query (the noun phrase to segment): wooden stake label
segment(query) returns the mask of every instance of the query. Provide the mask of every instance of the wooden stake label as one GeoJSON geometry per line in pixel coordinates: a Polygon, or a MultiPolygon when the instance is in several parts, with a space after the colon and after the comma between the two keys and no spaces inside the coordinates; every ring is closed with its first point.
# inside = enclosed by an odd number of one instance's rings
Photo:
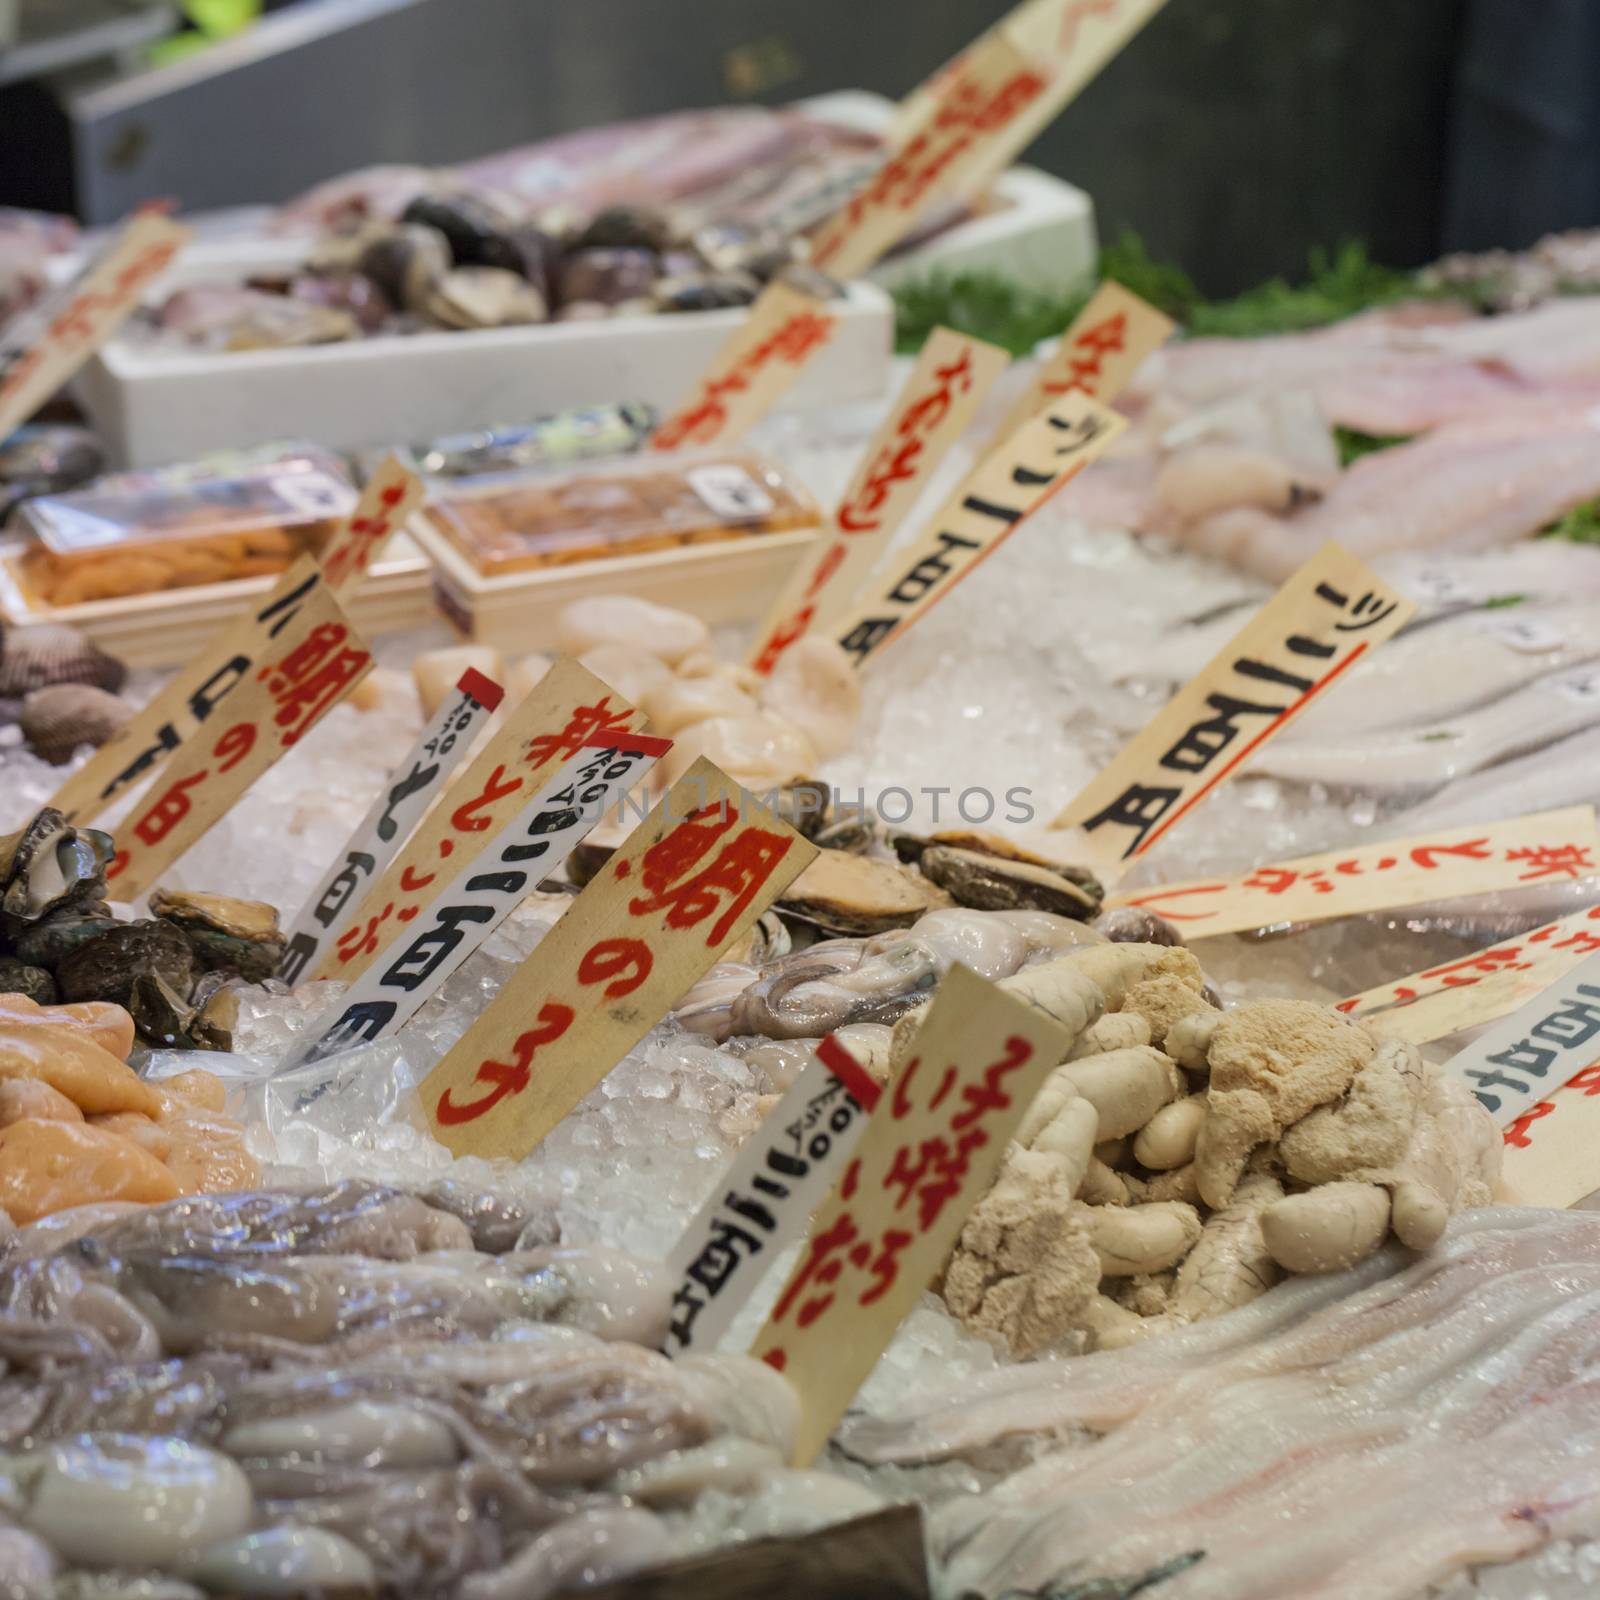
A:
{"type": "Polygon", "coordinates": [[[228,700],[227,727],[217,739],[192,739],[178,754],[120,830],[120,846],[106,875],[113,897],[131,902],[154,884],[159,875],[204,835],[257,779],[318,723],[370,671],[373,659],[327,588],[321,585],[303,601],[266,660],[228,700]]]}
{"type": "Polygon", "coordinates": [[[1571,1207],[1600,1188],[1600,1052],[1590,1051],[1591,1062],[1565,1084],[1518,1116],[1505,1130],[1502,1174],[1497,1200],[1512,1205],[1571,1207]]]}
{"type": "Polygon", "coordinates": [[[404,523],[423,501],[426,491],[420,479],[391,455],[374,470],[350,516],[335,530],[321,556],[325,578],[341,602],[346,604],[366,573],[372,557],[396,529],[404,523]]]}
{"type": "Polygon", "coordinates": [[[1180,926],[1189,939],[1294,923],[1315,922],[1399,908],[1466,895],[1513,890],[1553,879],[1574,880],[1600,873],[1600,839],[1592,806],[1580,806],[1403,840],[1393,840],[1262,866],[1242,877],[1181,883],[1107,896],[1107,905],[1145,908],[1180,926]]]}
{"type": "Polygon", "coordinates": [[[1176,324],[1148,303],[1116,282],[1104,281],[1061,337],[1059,350],[1043,364],[1026,391],[994,435],[985,453],[999,447],[1048,403],[1066,393],[1078,391],[1108,406],[1119,396],[1141,364],[1171,336],[1176,324]]]}
{"type": "Polygon", "coordinates": [[[192,233],[155,211],[142,211],[130,218],[115,238],[62,293],[54,297],[43,314],[44,328],[0,370],[0,439],[4,439],[65,384],[140,304],[144,290],[169,264],[192,233]]]}
{"type": "Polygon", "coordinates": [[[852,1153],[881,1090],[832,1035],[819,1042],[815,1055],[740,1152],[665,1263],[676,1286],[665,1350],[673,1355],[714,1348],[763,1279],[774,1257],[801,1235],[852,1153]]]}
{"type": "Polygon", "coordinates": [[[343,996],[331,1021],[283,1060],[282,1071],[397,1033],[522,902],[544,877],[561,868],[578,842],[602,819],[608,805],[643,777],[672,742],[635,734],[612,741],[591,740],[562,766],[497,836],[478,861],[466,867],[436,899],[394,956],[369,968],[343,996]]]}
{"type": "Polygon", "coordinates": [[[551,776],[591,738],[613,738],[627,732],[637,716],[632,706],[574,660],[562,658],[518,705],[457,781],[453,794],[434,808],[358,907],[349,925],[310,973],[313,978],[354,982],[372,966],[461,870],[468,867],[551,776]]]}
{"type": "Polygon", "coordinates": [[[1032,512],[1102,453],[1126,425],[1123,419],[1080,394],[1065,395],[971,472],[930,524],[927,532],[905,548],[891,552],[884,575],[829,630],[858,666],[902,633],[1005,541],[1032,512]]]}
{"type": "Polygon", "coordinates": [[[49,803],[78,826],[88,826],[128,788],[154,773],[180,746],[200,729],[234,690],[247,681],[254,667],[295,622],[304,603],[326,589],[314,557],[298,559],[244,625],[232,624],[212,648],[177,674],[157,696],[62,786],[49,803]]]}
{"type": "Polygon", "coordinates": [[[867,182],[813,238],[810,264],[841,281],[859,276],[875,265],[938,199],[977,192],[1026,142],[1015,137],[1025,113],[1050,87],[1049,73],[999,34],[989,34],[975,44],[957,64],[939,96],[931,101],[867,182]]]}
{"type": "Polygon", "coordinates": [[[1194,680],[1184,687],[1052,823],[1053,828],[1082,827],[1091,857],[1106,867],[1143,854],[1305,708],[1414,615],[1415,606],[1337,544],[1329,543],[1299,569],[1194,680]]]}
{"type": "Polygon", "coordinates": [[[1338,1009],[1390,1036],[1421,1045],[1505,1017],[1571,972],[1588,956],[1600,951],[1600,905],[1579,911],[1471,955],[1368,990],[1339,1002],[1338,1009]]]}
{"type": "Polygon", "coordinates": [[[279,977],[291,986],[299,981],[328,942],[338,935],[357,906],[359,892],[386,868],[465,755],[480,727],[504,697],[501,686],[470,667],[457,683],[456,692],[439,707],[385,789],[356,828],[331,869],[310,896],[288,936],[279,977]]]}
{"type": "Polygon", "coordinates": [[[831,536],[817,555],[802,562],[758,633],[749,664],[760,673],[769,674],[782,652],[808,632],[828,626],[861,588],[942,461],[1010,360],[1004,349],[938,327],[926,342],[917,363],[891,411],[870,442],[832,518],[831,536]]]}
{"type": "Polygon", "coordinates": [[[1514,1123],[1547,1093],[1560,1088],[1600,1057],[1600,954],[1587,959],[1509,1017],[1451,1058],[1443,1069],[1466,1085],[1502,1127],[1514,1123]]]}
{"type": "Polygon", "coordinates": [[[583,891],[470,1030],[429,1075],[419,1090],[424,1113],[435,1136],[455,1154],[519,1159],[535,1148],[815,857],[818,851],[772,812],[759,806],[713,764],[701,757],[583,891]]]}
{"type": "Polygon", "coordinates": [[[690,445],[728,444],[741,437],[775,405],[809,361],[830,339],[838,320],[825,301],[782,280],[774,280],[751,305],[745,319],[696,384],[688,400],[661,422],[650,441],[652,449],[665,450],[690,445]]]}
{"type": "Polygon", "coordinates": [[[849,1167],[812,1224],[808,1246],[750,1352],[785,1374],[800,1395],[803,1410],[794,1463],[803,1467],[814,1461],[895,1331],[950,1255],[970,1208],[992,1186],[1009,1140],[1042,1082],[1072,1047],[1072,1035],[1058,1022],[957,964],[941,982],[910,1057],[872,1114],[849,1167]]]}

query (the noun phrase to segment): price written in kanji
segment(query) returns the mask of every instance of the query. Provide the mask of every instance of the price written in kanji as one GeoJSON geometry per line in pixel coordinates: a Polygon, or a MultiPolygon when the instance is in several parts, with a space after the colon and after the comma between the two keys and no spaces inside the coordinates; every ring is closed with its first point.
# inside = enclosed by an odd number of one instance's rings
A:
{"type": "Polygon", "coordinates": [[[207,720],[202,734],[189,740],[164,769],[118,831],[119,848],[107,873],[110,896],[129,902],[152,886],[160,875],[218,821],[245,790],[294,747],[371,669],[373,659],[325,585],[306,596],[266,657],[227,701],[225,713],[207,720]]]}
{"type": "Polygon", "coordinates": [[[945,977],[906,1058],[868,1121],[855,1155],[813,1221],[806,1247],[750,1352],[785,1374],[800,1395],[802,1415],[794,1461],[803,1467],[815,1459],[894,1332],[948,1257],[971,1206],[991,1185],[1010,1137],[1047,1074],[1065,1057],[1073,1041],[1069,1029],[958,964],[945,977]]]}
{"type": "Polygon", "coordinates": [[[419,1090],[422,1109],[435,1136],[455,1153],[520,1159],[578,1104],[816,855],[817,850],[768,809],[750,806],[742,790],[713,764],[700,757],[582,892],[470,1030],[429,1075],[419,1090]]]}
{"type": "Polygon", "coordinates": [[[735,1159],[665,1262],[675,1289],[665,1349],[672,1355],[714,1348],[783,1250],[800,1236],[850,1156],[881,1091],[838,1040],[829,1035],[735,1159]]]}
{"type": "Polygon", "coordinates": [[[1029,386],[990,441],[987,451],[1000,446],[1050,401],[1068,392],[1080,392],[1109,406],[1121,394],[1141,364],[1171,336],[1175,326],[1171,320],[1120,284],[1108,281],[1101,285],[1062,335],[1057,352],[1041,365],[1029,386]]]}
{"type": "Polygon", "coordinates": [[[831,529],[817,553],[803,560],[756,636],[749,664],[762,675],[769,674],[784,650],[807,633],[828,626],[860,588],[1009,360],[1005,350],[939,327],[926,341],[916,366],[886,420],[874,436],[833,515],[831,529]]]}
{"type": "Polygon", "coordinates": [[[350,516],[335,529],[321,555],[324,576],[342,603],[348,604],[352,593],[358,588],[374,555],[422,502],[426,491],[420,479],[392,456],[385,459],[372,474],[350,516]]]}
{"type": "Polygon", "coordinates": [[[1600,953],[1600,905],[1579,911],[1465,957],[1418,972],[1341,1000],[1338,1008],[1387,1035],[1421,1045],[1505,1017],[1559,981],[1591,955],[1600,953]]]}
{"type": "Polygon", "coordinates": [[[504,697],[502,687],[474,669],[465,671],[453,694],[440,706],[307,901],[288,936],[279,978],[292,985],[300,980],[353,914],[363,892],[401,849],[426,810],[466,754],[476,734],[504,697]]]}
{"type": "Polygon", "coordinates": [[[1030,514],[1101,454],[1126,425],[1123,419],[1083,395],[1063,396],[967,475],[921,536],[907,546],[890,552],[882,572],[828,630],[858,667],[919,619],[1008,538],[1030,514]]]}
{"type": "Polygon", "coordinates": [[[1180,926],[1190,939],[1291,923],[1305,923],[1395,909],[1468,894],[1497,892],[1600,875],[1600,840],[1592,807],[1582,806],[1521,817],[1502,822],[1369,845],[1262,866],[1242,877],[1167,885],[1107,896],[1107,905],[1143,907],[1180,926]]]}
{"type": "Polygon", "coordinates": [[[325,950],[310,976],[353,982],[375,964],[464,868],[472,864],[524,805],[589,739],[613,737],[630,730],[639,720],[632,706],[576,662],[563,657],[515,708],[455,783],[451,795],[424,818],[413,836],[362,900],[341,935],[325,950]]]}
{"type": "Polygon", "coordinates": [[[138,306],[147,287],[169,265],[191,232],[152,210],[132,216],[109,246],[48,307],[28,344],[7,361],[0,351],[0,439],[4,439],[67,382],[138,306]]]}
{"type": "Polygon", "coordinates": [[[137,783],[153,775],[184,742],[204,726],[230,694],[249,679],[252,671],[294,622],[302,605],[325,586],[314,558],[307,556],[297,561],[243,623],[232,624],[211,648],[174,676],[163,690],[58,790],[49,804],[79,826],[91,824],[111,803],[137,783]]]}
{"type": "Polygon", "coordinates": [[[1194,678],[1054,820],[1052,828],[1082,827],[1090,855],[1107,869],[1147,851],[1267,742],[1409,619],[1416,607],[1338,545],[1329,542],[1292,576],[1215,658],[1194,678]]]}
{"type": "Polygon", "coordinates": [[[729,444],[743,435],[773,407],[812,359],[827,344],[837,326],[837,316],[820,297],[777,279],[753,302],[740,328],[718,353],[685,402],[663,420],[650,440],[652,449],[667,450],[692,445],[729,444]]]}
{"type": "Polygon", "coordinates": [[[672,742],[633,733],[612,741],[590,740],[535,793],[474,863],[462,870],[382,961],[369,968],[343,995],[330,1019],[318,1019],[307,1042],[285,1059],[285,1068],[316,1060],[398,1032],[542,881],[560,870],[579,841],[602,819],[609,804],[641,780],[672,742]]]}

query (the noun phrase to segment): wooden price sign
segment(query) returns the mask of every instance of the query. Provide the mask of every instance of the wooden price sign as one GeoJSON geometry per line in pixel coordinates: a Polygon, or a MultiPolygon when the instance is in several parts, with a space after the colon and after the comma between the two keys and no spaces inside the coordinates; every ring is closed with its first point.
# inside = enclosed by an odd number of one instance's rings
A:
{"type": "Polygon", "coordinates": [[[981,189],[1027,143],[1014,137],[1027,109],[1048,91],[1049,73],[999,34],[990,34],[969,50],[952,71],[940,94],[929,102],[870,178],[812,238],[811,265],[842,281],[867,273],[936,202],[981,189]]]}
{"type": "Polygon", "coordinates": [[[562,764],[593,738],[611,738],[628,731],[636,717],[632,706],[574,660],[562,658],[512,712],[455,784],[456,803],[437,805],[359,905],[348,927],[311,971],[311,976],[353,982],[371,967],[460,871],[470,865],[562,764]]]}
{"type": "Polygon", "coordinates": [[[422,1110],[435,1136],[455,1154],[520,1159],[540,1143],[818,854],[815,848],[702,756],[586,887],[480,1018],[420,1086],[422,1110]]]}
{"type": "Polygon", "coordinates": [[[815,1459],[892,1336],[952,1251],[969,1210],[994,1181],[1008,1141],[1045,1078],[1071,1049],[1072,1035],[1062,1024],[957,964],[942,981],[908,1059],[872,1114],[851,1163],[813,1222],[805,1251],[750,1352],[785,1374],[799,1393],[803,1410],[794,1464],[807,1466],[815,1459]]]}
{"type": "Polygon", "coordinates": [[[1600,839],[1592,806],[1583,806],[1524,816],[1493,824],[1368,845],[1262,866],[1242,877],[1181,883],[1107,896],[1107,906],[1137,906],[1181,926],[1189,939],[1292,923],[1306,923],[1382,911],[1465,895],[1512,890],[1552,880],[1574,880],[1600,873],[1600,839]]]}
{"type": "Polygon", "coordinates": [[[320,585],[302,603],[264,661],[228,699],[225,729],[214,741],[209,737],[191,739],[173,759],[119,831],[120,845],[106,876],[114,898],[131,901],[154,884],[158,876],[214,825],[245,791],[291,748],[370,671],[373,660],[328,589],[320,585]]]}
{"type": "Polygon", "coordinates": [[[689,445],[729,444],[742,436],[775,405],[813,356],[827,343],[837,324],[837,317],[820,298],[780,279],[773,281],[751,305],[747,317],[698,381],[688,399],[661,422],[651,439],[651,448],[663,451],[689,445]]]}
{"type": "Polygon", "coordinates": [[[386,868],[465,755],[480,728],[504,698],[501,686],[470,667],[424,728],[417,741],[358,826],[324,878],[313,891],[288,936],[278,976],[291,985],[297,983],[354,912],[360,891],[386,868]]]}
{"type": "Polygon", "coordinates": [[[748,1140],[665,1262],[668,1275],[676,1284],[665,1348],[672,1355],[714,1348],[762,1280],[774,1257],[802,1233],[849,1158],[881,1090],[832,1035],[819,1042],[816,1052],[753,1137],[748,1140]]]}
{"type": "Polygon", "coordinates": [[[420,479],[392,456],[383,461],[369,479],[351,515],[335,530],[321,556],[324,576],[340,601],[346,603],[364,576],[373,556],[423,501],[426,491],[420,479]]]}
{"type": "Polygon", "coordinates": [[[1600,1058],[1600,957],[1591,956],[1497,1026],[1487,1031],[1446,1063],[1444,1070],[1465,1084],[1502,1127],[1519,1121],[1546,1093],[1562,1087],[1600,1058]]]}
{"type": "Polygon", "coordinates": [[[1042,365],[1027,390],[998,429],[985,452],[998,448],[1044,406],[1067,392],[1081,392],[1108,406],[1120,395],[1141,364],[1173,334],[1175,323],[1122,285],[1108,281],[1101,284],[1082,311],[1062,335],[1057,352],[1042,365]]]}
{"type": "Polygon", "coordinates": [[[107,248],[35,319],[28,319],[31,336],[26,349],[0,353],[0,439],[4,439],[51,397],[111,336],[140,303],[146,287],[168,266],[191,232],[155,211],[143,211],[130,218],[107,248]]]}
{"type": "Polygon", "coordinates": [[[1415,606],[1338,545],[1329,543],[1299,569],[1194,680],[1184,687],[1052,823],[1052,828],[1082,827],[1092,857],[1105,868],[1145,853],[1268,741],[1413,615],[1415,606]]]}
{"type": "Polygon", "coordinates": [[[883,575],[829,630],[858,667],[924,614],[1011,535],[1026,517],[1100,455],[1126,424],[1123,419],[1083,395],[1064,395],[970,473],[929,525],[927,532],[905,548],[891,552],[883,575]]]}
{"type": "Polygon", "coordinates": [[[1502,1175],[1496,1198],[1502,1203],[1563,1208],[1573,1206],[1600,1188],[1600,1051],[1590,1050],[1590,1064],[1518,1116],[1505,1128],[1502,1175]]]}
{"type": "Polygon", "coordinates": [[[71,822],[86,827],[131,786],[154,773],[182,744],[199,730],[295,623],[304,604],[326,589],[316,561],[307,555],[296,562],[243,626],[232,624],[214,646],[177,674],[150,703],[70,777],[49,803],[71,822]]]}
{"type": "Polygon", "coordinates": [[[826,627],[860,589],[942,461],[1008,363],[1007,351],[940,327],[933,332],[890,413],[869,444],[833,516],[830,539],[818,541],[819,553],[802,561],[758,633],[749,664],[763,675],[770,673],[782,652],[806,633],[826,627]]]}
{"type": "Polygon", "coordinates": [[[1340,1002],[1337,1008],[1390,1036],[1420,1045],[1505,1017],[1563,978],[1590,955],[1600,951],[1600,905],[1579,911],[1468,956],[1375,987],[1340,1002]]]}

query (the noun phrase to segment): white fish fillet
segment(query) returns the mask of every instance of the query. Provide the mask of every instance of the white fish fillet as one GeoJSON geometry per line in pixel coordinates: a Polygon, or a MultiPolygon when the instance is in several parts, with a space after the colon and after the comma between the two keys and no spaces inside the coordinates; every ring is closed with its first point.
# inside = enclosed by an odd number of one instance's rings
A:
{"type": "Polygon", "coordinates": [[[1292,743],[1282,739],[1267,745],[1247,770],[1291,781],[1384,794],[1439,786],[1523,752],[1540,749],[1585,729],[1600,719],[1600,667],[1579,665],[1544,676],[1490,704],[1432,723],[1292,743]]]}
{"type": "Polygon", "coordinates": [[[1378,573],[1419,605],[1419,618],[1441,616],[1459,607],[1477,607],[1507,596],[1574,600],[1583,596],[1600,596],[1600,550],[1559,540],[1539,540],[1498,550],[1462,555],[1405,552],[1380,555],[1370,563],[1378,573]]]}
{"type": "Polygon", "coordinates": [[[1395,822],[1395,829],[1406,834],[1457,827],[1583,803],[1600,803],[1600,730],[1598,726],[1456,782],[1421,804],[1405,811],[1395,822]]]}
{"type": "Polygon", "coordinates": [[[1416,344],[1462,360],[1492,363],[1529,381],[1545,383],[1584,381],[1600,377],[1600,301],[1592,295],[1553,299],[1532,310],[1411,332],[1407,337],[1416,344]]]}

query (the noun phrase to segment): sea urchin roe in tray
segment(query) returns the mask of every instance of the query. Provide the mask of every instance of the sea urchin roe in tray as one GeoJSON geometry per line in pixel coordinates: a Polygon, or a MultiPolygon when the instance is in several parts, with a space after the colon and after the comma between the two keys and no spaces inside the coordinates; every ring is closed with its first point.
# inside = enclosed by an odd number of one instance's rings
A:
{"type": "Polygon", "coordinates": [[[268,468],[176,486],[133,488],[105,485],[65,495],[41,497],[27,503],[17,516],[26,544],[4,558],[29,603],[57,607],[280,573],[302,554],[319,552],[356,498],[353,488],[309,460],[292,458],[268,468]]]}
{"type": "Polygon", "coordinates": [[[434,525],[484,576],[671,548],[680,545],[811,526],[818,521],[818,509],[806,491],[757,454],[739,450],[663,460],[656,456],[612,463],[603,470],[495,475],[458,481],[431,501],[427,512],[434,525]]]}

